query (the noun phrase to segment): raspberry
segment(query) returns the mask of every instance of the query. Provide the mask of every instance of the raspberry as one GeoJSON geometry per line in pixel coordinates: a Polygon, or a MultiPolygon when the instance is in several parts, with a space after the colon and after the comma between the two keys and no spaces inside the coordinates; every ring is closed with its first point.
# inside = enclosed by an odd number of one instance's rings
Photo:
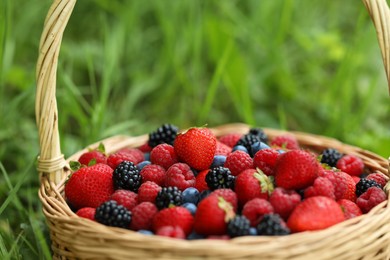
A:
{"type": "Polygon", "coordinates": [[[381,186],[374,180],[370,180],[365,178],[361,178],[359,182],[356,185],[356,195],[359,196],[365,192],[371,187],[376,187],[381,188],[381,186]]]}
{"type": "Polygon", "coordinates": [[[137,204],[138,195],[132,191],[120,189],[118,190],[117,190],[111,195],[110,199],[116,201],[119,205],[123,205],[126,209],[131,211],[137,204]]]}
{"type": "Polygon", "coordinates": [[[106,164],[107,160],[107,156],[103,153],[97,150],[93,150],[85,153],[80,156],[78,160],[80,164],[88,166],[91,162],[93,159],[95,164],[100,163],[106,164]]]}
{"type": "Polygon", "coordinates": [[[249,134],[253,135],[258,137],[260,141],[267,144],[268,142],[268,137],[263,130],[264,129],[258,128],[252,128],[249,130],[249,134]]]}
{"type": "Polygon", "coordinates": [[[247,135],[243,135],[235,145],[236,146],[240,145],[245,147],[250,154],[250,156],[254,156],[251,153],[252,148],[251,150],[252,145],[256,143],[261,141],[259,137],[257,135],[249,134],[245,134],[247,135]]]}
{"type": "Polygon", "coordinates": [[[358,176],[363,173],[364,165],[364,163],[361,158],[358,157],[354,155],[345,155],[339,159],[336,165],[336,167],[342,171],[347,173],[350,175],[354,175],[358,176]]]}
{"type": "Polygon", "coordinates": [[[122,162],[124,161],[135,162],[136,160],[132,154],[116,152],[108,156],[107,161],[108,166],[115,170],[118,165],[122,162]]]}
{"type": "Polygon", "coordinates": [[[176,187],[163,187],[158,193],[156,199],[156,205],[161,211],[161,209],[170,207],[175,205],[178,206],[182,204],[182,192],[176,187]]]}
{"type": "Polygon", "coordinates": [[[387,177],[383,174],[380,172],[376,172],[369,174],[366,178],[366,179],[371,180],[373,180],[377,182],[380,186],[382,189],[387,183],[387,177]]]}
{"type": "Polygon", "coordinates": [[[314,182],[312,186],[309,187],[304,190],[304,197],[306,198],[314,196],[325,196],[335,200],[335,188],[332,182],[326,178],[324,177],[317,177],[314,182]]]}
{"type": "Polygon", "coordinates": [[[78,217],[86,218],[94,221],[95,220],[94,217],[96,210],[97,209],[89,207],[85,207],[80,209],[76,212],[76,215],[80,216],[78,217]]]}
{"type": "Polygon", "coordinates": [[[366,213],[379,204],[387,199],[387,197],[385,193],[381,188],[375,187],[370,187],[368,190],[358,197],[356,203],[362,211],[364,213],[366,213]]]}
{"type": "Polygon", "coordinates": [[[164,168],[162,166],[155,164],[150,164],[145,166],[144,166],[140,172],[142,179],[143,182],[150,181],[154,182],[160,186],[163,186],[165,181],[165,176],[166,172],[164,168]]]}
{"type": "Polygon", "coordinates": [[[148,153],[152,150],[152,146],[151,148],[148,143],[145,143],[139,147],[137,148],[144,153],[148,153]]]}
{"type": "Polygon", "coordinates": [[[130,227],[131,229],[136,231],[141,230],[151,230],[152,228],[152,224],[153,218],[158,211],[157,207],[152,203],[150,202],[143,202],[135,206],[132,210],[132,219],[130,227]]]}
{"type": "Polygon", "coordinates": [[[298,149],[300,149],[299,143],[298,142],[294,135],[288,134],[284,134],[282,135],[276,136],[271,142],[271,146],[273,147],[291,150],[298,149]]]}
{"type": "Polygon", "coordinates": [[[210,170],[207,174],[205,178],[205,180],[210,190],[212,190],[224,188],[228,188],[232,189],[234,188],[235,176],[231,175],[230,169],[220,166],[210,170]]]}
{"type": "Polygon", "coordinates": [[[274,212],[278,214],[285,220],[287,220],[291,213],[294,209],[301,201],[301,197],[296,191],[292,190],[285,190],[284,188],[278,187],[277,187],[270,196],[269,201],[273,207],[274,208],[274,212]]]}
{"type": "Polygon", "coordinates": [[[156,231],[156,235],[163,236],[180,239],[185,239],[185,237],[186,237],[184,232],[183,229],[177,226],[163,226],[156,231]]]}
{"type": "Polygon", "coordinates": [[[210,170],[203,170],[205,171],[201,171],[196,177],[196,179],[195,188],[200,192],[201,192],[209,189],[207,184],[205,178],[209,171],[210,170]]]}
{"type": "Polygon", "coordinates": [[[249,235],[250,223],[250,221],[244,216],[236,215],[238,216],[236,216],[228,222],[227,227],[227,232],[229,236],[233,238],[233,237],[244,236],[249,235]]]}
{"type": "Polygon", "coordinates": [[[227,157],[225,162],[224,167],[229,168],[232,174],[232,175],[236,176],[240,174],[244,170],[253,168],[253,159],[246,153],[242,151],[235,151],[230,154],[227,157]]]}
{"type": "Polygon", "coordinates": [[[167,170],[165,178],[165,186],[175,186],[180,190],[182,191],[189,187],[193,187],[195,184],[196,179],[191,169],[187,164],[183,163],[175,163],[167,170]]]}
{"type": "Polygon", "coordinates": [[[256,153],[253,159],[253,164],[254,168],[259,168],[265,174],[269,176],[274,175],[274,171],[277,159],[279,155],[279,154],[276,150],[272,149],[262,149],[256,153]]]}
{"type": "Polygon", "coordinates": [[[237,133],[230,133],[225,135],[224,135],[219,138],[219,141],[232,148],[233,148],[241,137],[241,134],[237,133]]]}
{"type": "Polygon", "coordinates": [[[194,218],[190,212],[186,208],[179,206],[175,206],[177,207],[172,207],[163,209],[158,212],[153,219],[153,230],[158,231],[161,227],[168,226],[178,226],[183,230],[186,235],[188,235],[193,231],[194,218]]]}
{"type": "Polygon", "coordinates": [[[105,225],[110,226],[117,227],[128,228],[131,221],[131,212],[127,210],[124,206],[120,205],[118,205],[116,201],[110,200],[108,201],[103,203],[98,207],[96,209],[95,217],[96,221],[105,225]]]}
{"type": "Polygon", "coordinates": [[[118,153],[123,153],[131,155],[135,158],[134,159],[133,163],[136,164],[140,163],[140,162],[144,161],[144,154],[141,150],[134,148],[123,148],[119,150],[118,153]]]}
{"type": "Polygon", "coordinates": [[[274,212],[274,208],[273,207],[267,200],[259,198],[254,198],[246,203],[243,208],[242,211],[242,215],[243,215],[249,220],[252,227],[256,227],[258,225],[265,214],[273,213],[274,212]]]}
{"type": "Polygon", "coordinates": [[[348,199],[352,201],[356,201],[356,185],[354,179],[348,174],[344,172],[334,172],[332,178],[329,174],[329,178],[332,182],[334,186],[335,190],[336,201],[337,200],[344,199],[348,199]]]}
{"type": "Polygon", "coordinates": [[[286,224],[281,217],[277,214],[265,214],[257,227],[257,231],[258,235],[275,236],[283,235],[287,235],[290,234],[290,230],[287,226],[286,224]]]}
{"type": "Polygon", "coordinates": [[[230,154],[232,150],[232,148],[218,141],[216,143],[216,148],[215,155],[222,155],[226,156],[230,154]]]}
{"type": "Polygon", "coordinates": [[[178,162],[178,159],[173,146],[168,144],[160,144],[155,147],[154,147],[150,153],[150,160],[152,164],[156,164],[161,166],[165,169],[167,169],[172,165],[178,162]]]}
{"type": "Polygon", "coordinates": [[[153,182],[149,181],[142,183],[138,191],[138,203],[147,202],[155,203],[158,192],[162,189],[159,185],[153,182]]]}
{"type": "Polygon", "coordinates": [[[362,215],[362,213],[359,207],[356,203],[349,200],[343,199],[336,202],[341,206],[345,217],[345,219],[349,219],[362,215]]]}
{"type": "Polygon", "coordinates": [[[236,194],[233,190],[229,189],[224,189],[224,188],[222,189],[217,189],[213,191],[210,195],[213,194],[215,194],[222,197],[233,206],[234,213],[235,212],[237,212],[238,204],[238,199],[236,194]]]}
{"type": "Polygon", "coordinates": [[[113,173],[113,180],[115,189],[123,189],[130,190],[136,192],[138,191],[139,185],[140,187],[142,181],[142,177],[139,172],[138,167],[131,162],[127,161],[123,161],[116,167],[113,173]]]}
{"type": "Polygon", "coordinates": [[[330,148],[326,148],[328,149],[323,150],[321,156],[321,163],[324,163],[332,167],[336,167],[338,161],[343,155],[336,149],[330,148]]]}
{"type": "Polygon", "coordinates": [[[155,147],[160,144],[165,143],[170,144],[168,145],[173,145],[175,139],[177,135],[178,129],[179,128],[174,125],[170,124],[164,124],[157,129],[149,134],[148,146],[149,145],[151,147],[155,147]]]}

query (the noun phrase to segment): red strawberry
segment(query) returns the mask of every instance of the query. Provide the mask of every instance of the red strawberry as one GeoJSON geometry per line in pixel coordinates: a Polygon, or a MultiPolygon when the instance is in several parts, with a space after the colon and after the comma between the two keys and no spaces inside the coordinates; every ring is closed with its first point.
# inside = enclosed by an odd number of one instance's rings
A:
{"type": "Polygon", "coordinates": [[[216,146],[216,150],[215,155],[220,155],[227,156],[231,153],[232,149],[232,148],[224,144],[217,140],[216,146]]]}
{"type": "Polygon", "coordinates": [[[152,148],[152,146],[151,148],[147,142],[145,143],[139,147],[137,148],[144,153],[148,153],[151,152],[152,148]]]}
{"type": "Polygon", "coordinates": [[[321,230],[341,222],[345,220],[344,214],[339,204],[335,201],[327,197],[321,196],[314,196],[306,199],[296,206],[289,218],[287,224],[292,232],[298,232],[312,230],[321,230]]]}
{"type": "Polygon", "coordinates": [[[274,188],[272,181],[265,174],[260,171],[260,172],[253,169],[248,169],[239,174],[236,179],[235,184],[235,191],[237,195],[240,205],[244,205],[246,202],[255,198],[262,198],[267,200],[269,196],[272,192],[274,188]]]}
{"type": "Polygon", "coordinates": [[[120,152],[115,152],[117,153],[110,154],[107,159],[107,164],[114,170],[121,162],[126,161],[133,162],[137,161],[132,154],[120,152]]]}
{"type": "Polygon", "coordinates": [[[228,202],[221,196],[215,195],[209,195],[198,204],[197,210],[195,214],[194,225],[194,231],[199,234],[206,235],[222,235],[226,234],[228,221],[234,218],[235,214],[232,205],[228,202]]]}
{"type": "Polygon", "coordinates": [[[274,147],[291,150],[300,149],[299,144],[297,140],[294,135],[288,134],[281,134],[283,135],[276,136],[271,142],[271,146],[274,147]]]}
{"type": "Polygon", "coordinates": [[[292,190],[285,190],[284,188],[278,187],[277,186],[270,196],[269,200],[274,209],[274,212],[278,214],[285,220],[287,220],[291,213],[294,209],[301,201],[301,197],[296,191],[292,190]]]}
{"type": "Polygon", "coordinates": [[[80,209],[75,213],[80,217],[85,218],[95,221],[94,214],[95,216],[96,209],[94,208],[89,207],[85,207],[80,209]]]}
{"type": "Polygon", "coordinates": [[[191,167],[199,171],[203,170],[208,169],[212,162],[215,154],[216,148],[216,138],[210,130],[206,128],[191,128],[186,131],[182,133],[178,134],[174,142],[174,148],[177,155],[181,161],[187,163],[191,167]]]}
{"type": "Polygon", "coordinates": [[[178,226],[163,226],[156,231],[156,235],[163,236],[180,239],[185,239],[186,236],[183,230],[183,229],[178,226]]]}
{"type": "Polygon", "coordinates": [[[163,186],[165,182],[165,176],[166,172],[164,168],[162,166],[155,164],[152,164],[144,166],[140,172],[142,179],[143,182],[150,181],[154,182],[160,186],[163,186]]]}
{"type": "Polygon", "coordinates": [[[132,163],[137,164],[141,162],[144,161],[144,155],[142,151],[136,148],[123,148],[118,151],[120,153],[125,153],[133,155],[135,161],[132,163]]]}
{"type": "Polygon", "coordinates": [[[93,161],[95,165],[96,164],[99,163],[106,164],[107,158],[107,156],[102,152],[97,150],[93,150],[82,154],[79,159],[80,164],[87,166],[90,165],[91,161],[93,161]]]}
{"type": "Polygon", "coordinates": [[[131,229],[137,231],[142,229],[147,230],[151,230],[152,228],[152,222],[155,215],[157,214],[158,210],[156,206],[153,203],[149,202],[142,202],[133,208],[131,212],[132,212],[132,218],[130,226],[131,229]]]}
{"type": "Polygon", "coordinates": [[[318,163],[315,157],[311,153],[301,150],[291,150],[280,155],[278,158],[275,169],[275,178],[276,186],[282,187],[286,189],[292,189],[294,190],[303,189],[313,184],[314,180],[317,178],[318,172],[318,163]]]}
{"type": "Polygon", "coordinates": [[[345,217],[345,219],[349,219],[362,215],[362,213],[360,209],[357,204],[349,200],[343,199],[336,202],[341,206],[345,217]]]}
{"type": "Polygon", "coordinates": [[[312,186],[309,187],[304,190],[304,197],[306,198],[316,196],[325,196],[335,200],[335,188],[332,182],[328,179],[324,177],[317,177],[314,182],[312,186]]]}
{"type": "Polygon", "coordinates": [[[222,197],[233,206],[234,213],[235,212],[237,212],[238,204],[238,199],[236,194],[233,190],[229,189],[216,189],[209,195],[214,194],[215,194],[222,197]]]}
{"type": "Polygon", "coordinates": [[[116,190],[111,196],[110,199],[116,201],[119,205],[123,205],[126,209],[131,210],[137,205],[137,201],[138,195],[135,193],[129,190],[118,189],[120,190],[116,190]]]}
{"type": "Polygon", "coordinates": [[[167,187],[171,186],[175,186],[180,190],[182,191],[189,187],[193,187],[195,184],[196,179],[191,169],[187,164],[183,163],[177,163],[175,164],[174,164],[167,170],[165,178],[165,186],[167,187]]]}
{"type": "Polygon", "coordinates": [[[267,148],[268,149],[263,149],[258,151],[255,155],[253,159],[253,164],[254,168],[259,168],[265,174],[269,176],[274,175],[274,171],[277,159],[279,155],[279,154],[275,149],[271,149],[267,148]]]}
{"type": "Polygon", "coordinates": [[[65,196],[68,201],[75,209],[79,209],[85,207],[91,207],[96,208],[101,204],[109,199],[111,195],[114,191],[114,187],[112,179],[112,175],[113,171],[110,167],[104,164],[94,164],[96,165],[81,168],[72,174],[69,179],[65,185],[65,196]]]}
{"type": "Polygon", "coordinates": [[[348,173],[349,175],[353,175],[357,176],[363,173],[364,165],[364,163],[362,159],[354,155],[344,155],[344,156],[340,158],[337,162],[336,167],[342,171],[348,173]]]}
{"type": "Polygon", "coordinates": [[[365,192],[357,198],[356,203],[362,211],[364,213],[366,213],[379,204],[387,199],[386,193],[380,188],[376,187],[372,187],[368,188],[366,192],[365,192]]]}
{"type": "Polygon", "coordinates": [[[206,180],[205,182],[205,178],[207,174],[209,171],[209,169],[199,172],[198,175],[196,177],[196,182],[194,187],[200,192],[204,191],[209,189],[206,180]]]}
{"type": "Polygon", "coordinates": [[[153,182],[149,181],[142,183],[138,190],[138,203],[146,202],[150,202],[155,203],[156,198],[158,193],[162,188],[157,184],[153,182]]]}
{"type": "Polygon", "coordinates": [[[234,147],[241,137],[242,135],[238,133],[230,133],[225,135],[224,135],[219,138],[219,141],[232,148],[234,147]]]}
{"type": "Polygon", "coordinates": [[[183,229],[183,230],[187,236],[188,235],[192,232],[193,225],[194,223],[194,219],[190,211],[183,207],[177,206],[175,207],[165,208],[160,211],[154,216],[153,221],[153,230],[156,231],[160,228],[164,226],[178,226],[183,229]]]}
{"type": "Polygon", "coordinates": [[[167,169],[172,165],[178,162],[178,159],[173,146],[169,145],[170,144],[162,143],[164,144],[160,144],[153,148],[151,152],[150,153],[150,160],[152,164],[156,164],[161,166],[165,169],[167,169]]]}
{"type": "Polygon", "coordinates": [[[371,180],[373,180],[377,182],[382,188],[386,185],[388,181],[388,177],[382,173],[378,171],[370,174],[366,177],[366,179],[371,180]]]}
{"type": "Polygon", "coordinates": [[[242,213],[250,222],[252,227],[256,227],[260,222],[262,218],[265,214],[273,213],[274,212],[274,208],[272,206],[267,200],[258,198],[254,198],[246,203],[243,208],[242,213]]]}
{"type": "Polygon", "coordinates": [[[224,164],[224,167],[229,168],[230,172],[231,171],[232,175],[236,176],[240,174],[243,171],[247,169],[253,169],[253,160],[248,153],[238,150],[237,150],[228,155],[224,164]]]}

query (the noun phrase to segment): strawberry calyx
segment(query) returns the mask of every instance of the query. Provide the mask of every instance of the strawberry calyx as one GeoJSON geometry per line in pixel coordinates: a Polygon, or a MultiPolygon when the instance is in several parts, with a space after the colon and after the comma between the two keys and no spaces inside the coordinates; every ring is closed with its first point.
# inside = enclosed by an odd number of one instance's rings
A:
{"type": "Polygon", "coordinates": [[[225,219],[224,219],[226,223],[228,222],[235,217],[235,213],[232,204],[225,200],[222,196],[218,196],[218,207],[224,211],[225,213],[225,219]]]}
{"type": "Polygon", "coordinates": [[[263,173],[263,171],[258,168],[256,168],[256,172],[252,175],[259,181],[261,187],[261,191],[264,192],[268,192],[268,194],[271,194],[274,190],[274,185],[272,179],[267,176],[267,175],[263,173]]]}
{"type": "MultiPolygon", "coordinates": [[[[82,166],[82,164],[80,162],[76,161],[70,161],[69,164],[70,168],[73,172],[79,170],[82,166]]],[[[95,162],[96,164],[96,159],[95,162]]]]}

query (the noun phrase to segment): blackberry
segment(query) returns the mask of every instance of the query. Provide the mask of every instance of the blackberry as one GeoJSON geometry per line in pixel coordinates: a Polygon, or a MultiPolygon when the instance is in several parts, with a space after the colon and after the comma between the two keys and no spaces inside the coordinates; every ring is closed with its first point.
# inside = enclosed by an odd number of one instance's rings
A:
{"type": "Polygon", "coordinates": [[[154,131],[150,133],[149,134],[148,144],[150,147],[154,147],[160,144],[165,143],[172,145],[174,145],[173,144],[178,132],[178,128],[174,125],[170,124],[164,124],[154,131]]]}
{"type": "Polygon", "coordinates": [[[112,200],[110,200],[103,203],[98,207],[96,209],[95,216],[95,220],[98,222],[108,226],[119,227],[124,228],[128,228],[130,224],[132,217],[131,212],[121,205],[118,205],[116,201],[112,200]]]}
{"type": "Polygon", "coordinates": [[[250,234],[250,221],[244,216],[237,215],[227,223],[227,234],[231,237],[245,236],[250,234]]]}
{"type": "Polygon", "coordinates": [[[281,235],[286,235],[290,234],[290,230],[285,224],[281,217],[277,214],[265,214],[260,222],[257,226],[257,229],[258,235],[276,236],[281,235]]]}
{"type": "Polygon", "coordinates": [[[172,205],[178,206],[182,204],[183,202],[182,196],[182,192],[175,186],[171,186],[169,187],[163,187],[158,193],[156,199],[156,205],[161,211],[161,209],[170,207],[172,205]]]}
{"type": "Polygon", "coordinates": [[[336,165],[338,161],[343,155],[336,149],[330,148],[324,149],[321,155],[321,163],[324,163],[332,167],[336,167],[336,165]]]}
{"type": "Polygon", "coordinates": [[[376,187],[381,188],[381,186],[374,180],[367,179],[362,177],[356,185],[356,194],[358,197],[365,192],[371,187],[376,187]]]}
{"type": "Polygon", "coordinates": [[[139,168],[131,162],[127,161],[123,161],[116,167],[113,173],[113,177],[114,187],[116,189],[124,189],[129,190],[135,192],[137,192],[139,187],[140,187],[142,180],[142,178],[140,174],[139,168]]]}
{"type": "Polygon", "coordinates": [[[253,144],[254,144],[261,141],[259,137],[256,135],[248,134],[246,134],[242,136],[236,144],[235,146],[236,146],[240,145],[245,147],[252,158],[253,157],[252,150],[251,148],[253,144]]]}
{"type": "Polygon", "coordinates": [[[235,176],[232,175],[229,169],[221,166],[217,166],[219,167],[212,168],[207,174],[205,178],[205,180],[210,190],[214,190],[223,188],[227,188],[234,189],[235,176]]]}
{"type": "Polygon", "coordinates": [[[268,144],[268,137],[263,130],[264,129],[258,128],[252,128],[249,130],[249,134],[251,134],[259,137],[260,141],[264,143],[268,144]]]}

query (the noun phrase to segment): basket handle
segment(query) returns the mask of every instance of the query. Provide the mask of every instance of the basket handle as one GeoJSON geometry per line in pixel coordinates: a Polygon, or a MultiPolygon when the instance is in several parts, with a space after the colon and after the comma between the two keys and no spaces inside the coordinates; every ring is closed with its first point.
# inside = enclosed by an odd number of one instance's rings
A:
{"type": "Polygon", "coordinates": [[[381,52],[386,74],[387,77],[389,93],[390,93],[390,11],[386,0],[363,0],[363,2],[370,15],[375,27],[381,52]]]}
{"type": "MultiPolygon", "coordinates": [[[[56,98],[56,78],[58,58],[62,38],[66,26],[76,2],[76,0],[54,0],[45,19],[44,27],[40,42],[39,54],[36,71],[37,88],[36,95],[36,104],[35,108],[36,116],[36,120],[39,136],[40,154],[38,158],[38,162],[37,169],[41,176],[45,176],[51,181],[57,184],[61,181],[65,173],[64,168],[67,164],[63,154],[61,153],[58,126],[58,114],[56,98]]],[[[364,3],[371,16],[376,29],[379,43],[385,68],[390,90],[390,49],[389,45],[390,37],[390,12],[386,0],[363,0],[364,3]]]]}

